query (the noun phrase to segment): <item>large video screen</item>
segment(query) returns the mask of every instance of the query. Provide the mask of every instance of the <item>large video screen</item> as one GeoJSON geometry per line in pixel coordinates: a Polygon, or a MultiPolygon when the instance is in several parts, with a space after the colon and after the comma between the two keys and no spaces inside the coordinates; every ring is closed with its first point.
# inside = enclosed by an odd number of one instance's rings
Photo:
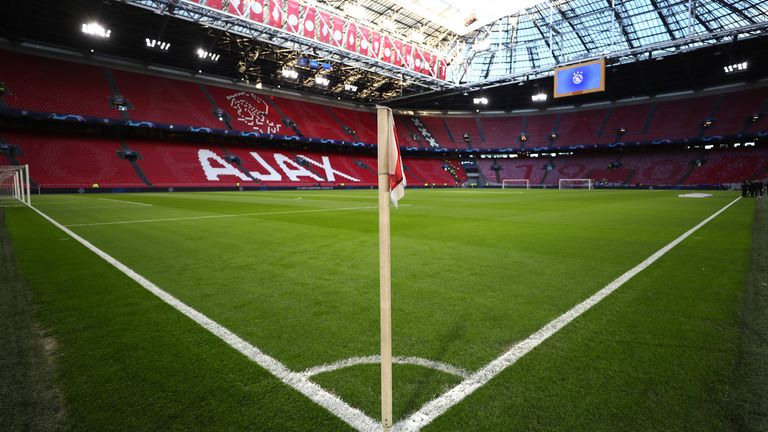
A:
{"type": "Polygon", "coordinates": [[[598,60],[561,67],[556,68],[554,74],[554,98],[604,91],[605,89],[605,62],[603,58],[598,60]]]}

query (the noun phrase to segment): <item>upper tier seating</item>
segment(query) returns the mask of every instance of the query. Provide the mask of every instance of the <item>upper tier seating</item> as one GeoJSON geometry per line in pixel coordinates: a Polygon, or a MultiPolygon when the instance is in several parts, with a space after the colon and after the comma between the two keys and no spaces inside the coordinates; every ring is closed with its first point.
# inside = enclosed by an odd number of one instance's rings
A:
{"type": "Polygon", "coordinates": [[[421,121],[433,137],[442,148],[457,148],[466,149],[467,145],[462,140],[458,142],[453,141],[458,137],[454,137],[452,139],[442,117],[420,117],[421,121]]]}
{"type": "Polygon", "coordinates": [[[486,142],[483,148],[499,149],[504,148],[518,148],[520,145],[519,137],[523,129],[523,116],[514,116],[512,117],[481,117],[480,121],[486,138],[486,142]]]}
{"type": "Polygon", "coordinates": [[[226,129],[226,125],[216,117],[213,106],[206,98],[199,84],[148,75],[115,70],[113,74],[117,86],[122,96],[127,97],[133,108],[127,112],[133,121],[148,121],[174,125],[180,125],[226,129]]]}
{"type": "Polygon", "coordinates": [[[708,117],[718,96],[704,96],[691,98],[663,101],[656,104],[650,126],[647,132],[647,138],[653,140],[667,140],[699,137],[702,133],[702,124],[708,117]]]}
{"type": "Polygon", "coordinates": [[[645,139],[645,132],[644,128],[650,110],[650,106],[648,103],[641,104],[616,106],[612,108],[603,127],[602,134],[602,142],[605,143],[633,141],[641,141],[645,139]],[[618,131],[623,128],[626,132],[623,136],[618,136],[618,131]]]}
{"type": "Polygon", "coordinates": [[[448,117],[445,119],[447,125],[450,130],[455,142],[459,144],[457,148],[463,148],[467,146],[464,134],[467,134],[472,148],[487,148],[484,140],[477,126],[477,122],[475,117],[448,117]]]}
{"type": "Polygon", "coordinates": [[[578,145],[601,144],[612,142],[610,141],[606,142],[605,138],[598,136],[600,127],[608,113],[607,109],[595,109],[593,110],[563,113],[560,118],[557,128],[557,138],[554,144],[559,147],[578,145]]]}
{"type": "Polygon", "coordinates": [[[732,136],[737,134],[752,124],[750,121],[752,114],[759,113],[761,105],[768,100],[768,95],[764,92],[750,90],[724,94],[719,108],[712,117],[713,125],[705,130],[704,136],[732,136]]]}
{"type": "Polygon", "coordinates": [[[9,107],[32,111],[49,113],[79,115],[118,119],[120,118],[119,112],[109,104],[112,95],[102,68],[0,50],[0,81],[5,83],[8,93],[2,98],[9,107]]]}
{"type": "Polygon", "coordinates": [[[324,108],[324,106],[314,103],[270,96],[270,98],[288,118],[294,121],[303,135],[309,137],[331,139],[347,141],[354,141],[354,137],[346,133],[338,123],[324,108]]]}
{"type": "Polygon", "coordinates": [[[376,114],[372,112],[359,111],[334,107],[327,108],[346,126],[355,132],[355,136],[347,138],[350,140],[374,144],[377,144],[377,121],[376,114]]]}

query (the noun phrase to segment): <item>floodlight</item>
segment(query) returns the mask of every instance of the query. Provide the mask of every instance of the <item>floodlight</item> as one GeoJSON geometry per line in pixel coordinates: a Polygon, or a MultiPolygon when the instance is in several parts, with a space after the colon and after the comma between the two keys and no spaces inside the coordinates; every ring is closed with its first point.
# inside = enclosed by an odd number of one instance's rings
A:
{"type": "Polygon", "coordinates": [[[298,73],[295,69],[286,68],[281,71],[282,76],[285,78],[290,79],[294,79],[294,80],[298,78],[298,73]]]}
{"type": "Polygon", "coordinates": [[[160,50],[161,51],[168,51],[170,47],[170,43],[149,38],[145,38],[145,43],[147,48],[160,50]]]}
{"type": "Polygon", "coordinates": [[[544,102],[547,100],[548,96],[546,93],[539,93],[532,95],[531,98],[533,102],[544,102]]]}
{"type": "Polygon", "coordinates": [[[487,105],[488,103],[488,99],[485,97],[477,97],[479,98],[474,98],[473,101],[475,105],[487,105]]]}
{"type": "Polygon", "coordinates": [[[723,67],[725,73],[728,74],[746,71],[749,67],[748,61],[744,61],[744,62],[728,65],[723,67]]]}
{"type": "Polygon", "coordinates": [[[196,52],[198,57],[203,60],[209,60],[215,62],[216,62],[220,59],[220,54],[213,53],[206,50],[202,48],[198,48],[196,52]]]}
{"type": "Polygon", "coordinates": [[[319,76],[315,76],[315,83],[320,86],[325,87],[326,87],[330,84],[330,80],[324,76],[318,75],[319,76]]]}
{"type": "Polygon", "coordinates": [[[83,33],[89,35],[104,38],[109,38],[111,34],[111,30],[107,29],[99,23],[95,22],[89,23],[83,23],[81,29],[83,33]]]}

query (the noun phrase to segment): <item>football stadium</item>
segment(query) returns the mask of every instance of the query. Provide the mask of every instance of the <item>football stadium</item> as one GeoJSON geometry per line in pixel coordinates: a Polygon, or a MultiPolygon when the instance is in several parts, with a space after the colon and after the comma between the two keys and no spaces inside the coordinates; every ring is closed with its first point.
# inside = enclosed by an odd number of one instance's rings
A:
{"type": "Polygon", "coordinates": [[[768,431],[768,2],[761,0],[56,0],[0,3],[0,431],[768,431]]]}

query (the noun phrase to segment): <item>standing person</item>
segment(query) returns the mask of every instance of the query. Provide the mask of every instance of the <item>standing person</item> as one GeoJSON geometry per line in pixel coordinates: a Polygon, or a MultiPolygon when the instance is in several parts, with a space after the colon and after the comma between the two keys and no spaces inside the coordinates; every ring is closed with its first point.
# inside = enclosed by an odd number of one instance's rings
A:
{"type": "Polygon", "coordinates": [[[746,197],[748,192],[748,184],[746,180],[744,180],[741,185],[741,195],[742,197],[746,197]]]}

